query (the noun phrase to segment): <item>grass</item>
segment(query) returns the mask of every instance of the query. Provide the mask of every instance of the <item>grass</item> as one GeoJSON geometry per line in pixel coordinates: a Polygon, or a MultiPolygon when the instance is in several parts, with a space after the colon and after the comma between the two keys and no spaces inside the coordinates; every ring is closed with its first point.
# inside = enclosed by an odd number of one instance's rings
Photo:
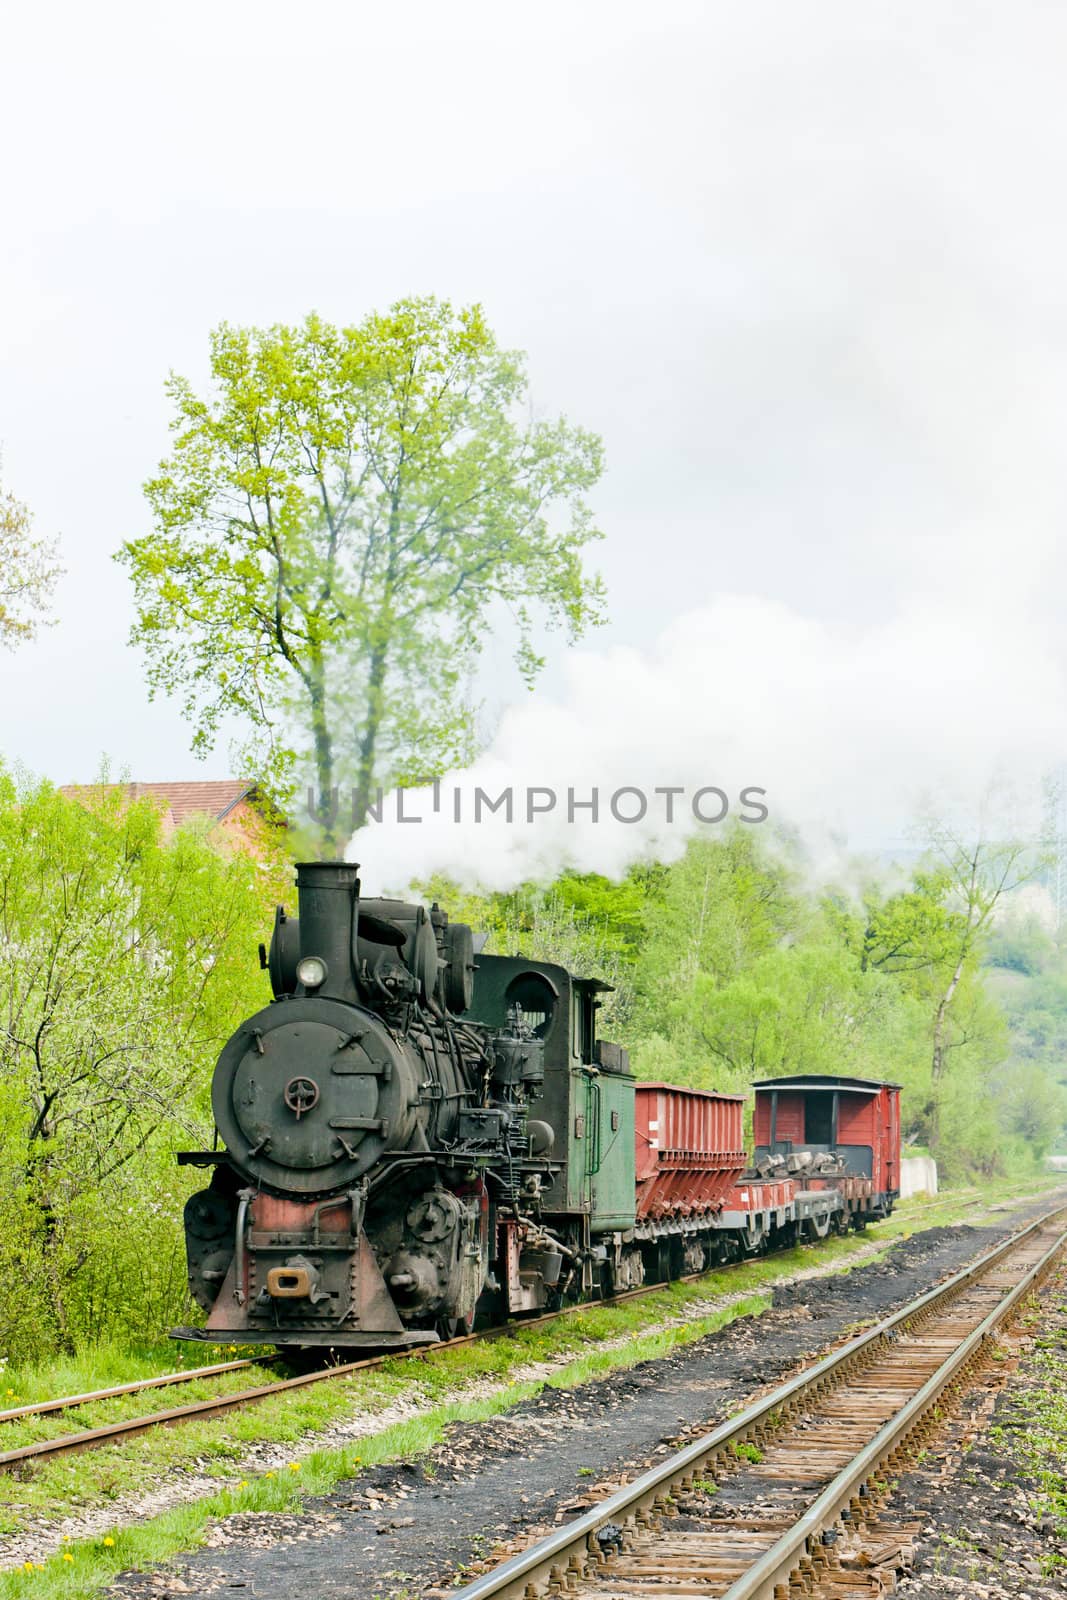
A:
{"type": "Polygon", "coordinates": [[[735,1458],[757,1464],[763,1460],[763,1452],[754,1444],[743,1441],[733,1441],[730,1445],[730,1449],[735,1458]]]}
{"type": "MultiPolygon", "coordinates": [[[[281,1374],[276,1369],[255,1367],[155,1390],[120,1396],[87,1404],[70,1411],[31,1416],[3,1424],[2,1448],[10,1449],[123,1420],[146,1415],[220,1395],[236,1393],[255,1385],[269,1382],[281,1374]]],[[[48,1393],[21,1382],[17,1379],[0,1390],[0,1407],[6,1409],[50,1397],[48,1393]]],[[[106,1382],[92,1387],[108,1387],[106,1382]]],[[[68,1387],[67,1393],[79,1392],[68,1387]]]]}
{"type": "MultiPolygon", "coordinates": [[[[124,1346],[114,1341],[96,1344],[75,1356],[61,1355],[42,1362],[13,1366],[5,1364],[0,1372],[0,1409],[51,1399],[57,1395],[83,1393],[172,1373],[239,1359],[263,1352],[234,1344],[194,1344],[163,1340],[149,1345],[124,1346]]],[[[185,1385],[177,1385],[174,1394],[187,1392],[185,1385]]],[[[244,1369],[244,1382],[248,1382],[248,1369],[244,1369]]]]}
{"type": "MultiPolygon", "coordinates": [[[[669,1354],[742,1316],[757,1316],[771,1304],[770,1282],[803,1268],[848,1272],[860,1250],[882,1255],[894,1241],[928,1225],[980,1220],[989,1204],[1020,1192],[1017,1186],[997,1185],[904,1205],[871,1235],[838,1238],[755,1261],[618,1306],[592,1306],[547,1327],[518,1330],[505,1338],[441,1352],[425,1362],[391,1361],[383,1367],[287,1394],[219,1419],[158,1430],[125,1444],[55,1460],[21,1478],[6,1478],[0,1488],[0,1531],[11,1536],[46,1518],[54,1525],[66,1516],[142,1494],[146,1483],[164,1482],[189,1469],[219,1482],[219,1491],[137,1524],[76,1542],[38,1566],[0,1572],[0,1597],[94,1596],[123,1568],[149,1566],[199,1543],[210,1520],[237,1512],[290,1510],[369,1465],[426,1454],[454,1422],[477,1422],[501,1413],[549,1386],[572,1387],[612,1371],[669,1354]],[[301,1455],[308,1437],[355,1413],[379,1414],[396,1404],[419,1411],[349,1446],[301,1455]],[[281,1467],[236,1481],[240,1464],[254,1446],[286,1447],[294,1459],[281,1467]],[[566,1363],[546,1377],[515,1382],[513,1373],[543,1360],[566,1363]],[[715,1295],[732,1299],[693,1317],[692,1309],[715,1295]],[[471,1395],[489,1383],[492,1394],[471,1395]]],[[[153,1368],[161,1353],[109,1350],[51,1369],[30,1369],[7,1372],[5,1385],[26,1400],[99,1387],[177,1368],[176,1360],[153,1368]]],[[[146,1412],[153,1397],[140,1394],[78,1411],[78,1427],[146,1412]]],[[[163,1406],[250,1382],[248,1369],[229,1378],[186,1384],[154,1398],[163,1406]]],[[[193,1347],[200,1363],[234,1358],[238,1351],[193,1347]]],[[[57,1420],[36,1419],[22,1426],[24,1438],[38,1437],[57,1420]]],[[[5,1433],[10,1448],[16,1443],[14,1428],[5,1433]]],[[[69,1416],[54,1431],[71,1431],[69,1416]]]]}

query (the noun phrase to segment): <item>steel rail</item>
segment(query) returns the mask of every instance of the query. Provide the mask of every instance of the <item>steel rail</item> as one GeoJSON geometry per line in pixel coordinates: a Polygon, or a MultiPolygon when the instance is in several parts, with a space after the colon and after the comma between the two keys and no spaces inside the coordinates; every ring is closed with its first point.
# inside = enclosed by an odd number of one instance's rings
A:
{"type": "MultiPolygon", "coordinates": [[[[577,1518],[454,1592],[455,1600],[495,1600],[499,1597],[531,1597],[550,1592],[546,1586],[572,1580],[599,1548],[596,1534],[639,1516],[664,1510],[673,1491],[713,1458],[720,1458],[761,1430],[801,1411],[801,1401],[882,1345],[893,1343],[901,1327],[963,1291],[1067,1210],[1063,1205],[1013,1234],[970,1265],[861,1334],[654,1467],[577,1518]]],[[[993,1317],[1001,1318],[1033,1282],[1035,1275],[1063,1248],[1067,1238],[1062,1232],[1052,1247],[1010,1293],[964,1342],[972,1348],[988,1335],[982,1331],[993,1317]]],[[[729,1600],[741,1600],[751,1592],[736,1585],[729,1590],[729,1600]]],[[[810,1542],[813,1533],[807,1526],[797,1542],[810,1542]]],[[[752,1590],[761,1597],[772,1590],[752,1590]]]]}
{"type": "MultiPolygon", "coordinates": [[[[442,1351],[504,1337],[600,1307],[612,1307],[670,1289],[673,1284],[690,1284],[750,1263],[749,1258],[733,1263],[723,1263],[661,1283],[641,1286],[604,1299],[577,1303],[533,1317],[515,1319],[432,1345],[391,1351],[347,1363],[335,1365],[268,1384],[174,1407],[0,1452],[0,1471],[33,1461],[97,1447],[162,1426],[208,1417],[299,1388],[379,1367],[392,1360],[429,1359],[442,1351]]],[[[275,1357],[265,1356],[198,1369],[79,1396],[66,1397],[0,1414],[0,1423],[39,1413],[54,1412],[89,1402],[204,1375],[272,1361],[275,1357]]]]}
{"type": "Polygon", "coordinates": [[[43,1415],[137,1392],[161,1388],[249,1368],[253,1366],[269,1364],[278,1358],[270,1355],[258,1355],[229,1362],[211,1364],[145,1379],[132,1381],[106,1388],[24,1405],[0,1411],[0,1424],[35,1415],[43,1415]]]}
{"type": "Polygon", "coordinates": [[[1051,1267],[1067,1241],[1067,1235],[1061,1234],[1050,1248],[956,1348],[932,1376],[836,1477],[829,1483],[793,1527],[723,1594],[722,1600],[774,1600],[775,1586],[788,1581],[802,1559],[810,1557],[814,1541],[843,1517],[849,1521],[853,1504],[865,1489],[869,1480],[914,1430],[957,1376],[974,1360],[1002,1322],[1051,1267]]]}
{"type": "MultiPolygon", "coordinates": [[[[389,1360],[427,1359],[444,1350],[511,1335],[523,1329],[541,1326],[601,1306],[615,1306],[669,1289],[674,1284],[691,1284],[751,1263],[752,1257],[735,1262],[723,1263],[661,1283],[641,1286],[601,1300],[582,1302],[533,1317],[517,1319],[430,1346],[419,1347],[406,1352],[392,1351],[233,1393],[159,1411],[0,1452],[0,1471],[34,1461],[102,1446],[125,1437],[134,1437],[153,1428],[216,1415],[298,1388],[382,1366],[389,1360]]],[[[0,1424],[36,1414],[47,1414],[101,1400],[272,1361],[276,1357],[265,1355],[236,1362],[219,1364],[76,1396],[65,1397],[0,1413],[0,1424]]]]}

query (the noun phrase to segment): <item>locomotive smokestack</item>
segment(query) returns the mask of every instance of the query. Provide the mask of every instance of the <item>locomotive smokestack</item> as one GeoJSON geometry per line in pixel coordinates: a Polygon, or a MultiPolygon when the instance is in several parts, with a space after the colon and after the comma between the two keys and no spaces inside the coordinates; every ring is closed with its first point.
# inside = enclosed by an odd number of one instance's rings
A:
{"type": "Polygon", "coordinates": [[[353,968],[353,953],[358,914],[360,884],[357,864],[340,861],[298,863],[296,868],[299,909],[300,959],[297,965],[297,978],[307,992],[356,1003],[359,999],[353,968]]]}

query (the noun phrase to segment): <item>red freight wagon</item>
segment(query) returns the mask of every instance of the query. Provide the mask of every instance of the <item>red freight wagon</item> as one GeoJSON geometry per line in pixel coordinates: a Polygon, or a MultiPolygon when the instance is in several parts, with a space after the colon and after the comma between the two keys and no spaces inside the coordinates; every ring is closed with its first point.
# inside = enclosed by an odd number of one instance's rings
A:
{"type": "Polygon", "coordinates": [[[723,1200],[747,1165],[743,1136],[744,1097],[689,1089],[659,1082],[637,1082],[635,1089],[636,1178],[637,1182],[636,1214],[638,1219],[684,1216],[722,1209],[723,1200]]]}
{"type": "Polygon", "coordinates": [[[797,1075],[755,1083],[754,1138],[756,1159],[769,1155],[792,1155],[804,1151],[835,1154],[851,1176],[868,1180],[878,1209],[889,1209],[900,1190],[900,1087],[894,1084],[841,1076],[797,1075]]]}

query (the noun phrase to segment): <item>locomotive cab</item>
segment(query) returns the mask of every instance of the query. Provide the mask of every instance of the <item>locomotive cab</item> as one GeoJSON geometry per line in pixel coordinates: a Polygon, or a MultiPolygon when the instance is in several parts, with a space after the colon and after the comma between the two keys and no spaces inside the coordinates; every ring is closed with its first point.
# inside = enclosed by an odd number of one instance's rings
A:
{"type": "Polygon", "coordinates": [[[481,955],[472,1015],[490,1027],[497,1025],[511,1003],[520,1000],[544,1045],[544,1087],[536,1112],[549,1134],[554,1168],[540,1186],[538,1201],[543,1227],[560,1241],[551,1254],[561,1254],[563,1264],[558,1282],[545,1279],[537,1250],[522,1244],[522,1223],[505,1215],[501,1221],[499,1276],[506,1286],[507,1310],[537,1310],[566,1293],[593,1293],[619,1283],[625,1236],[634,1229],[636,1196],[634,1125],[635,1084],[626,1050],[597,1036],[597,1012],[610,986],[596,979],[578,978],[559,965],[513,956],[481,955]]]}

